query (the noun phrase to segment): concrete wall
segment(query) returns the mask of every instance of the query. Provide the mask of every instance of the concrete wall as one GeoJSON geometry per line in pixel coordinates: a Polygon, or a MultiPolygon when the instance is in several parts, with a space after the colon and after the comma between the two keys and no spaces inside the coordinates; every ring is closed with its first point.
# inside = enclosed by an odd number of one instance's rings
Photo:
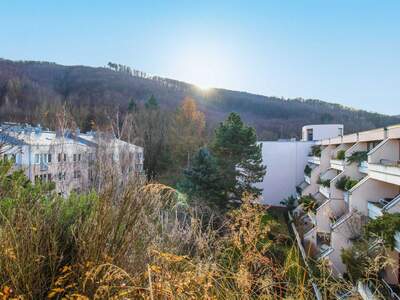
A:
{"type": "Polygon", "coordinates": [[[302,130],[302,139],[303,141],[307,141],[307,130],[312,128],[313,132],[313,139],[314,141],[336,137],[343,133],[343,125],[339,124],[322,124],[320,125],[308,125],[303,127],[302,130]]]}
{"type": "Polygon", "coordinates": [[[281,206],[280,201],[296,193],[296,186],[304,180],[304,169],[307,162],[310,149],[314,142],[282,141],[269,141],[267,142],[262,142],[262,148],[263,164],[267,166],[267,172],[262,183],[256,184],[256,187],[263,188],[262,201],[265,204],[276,206],[281,206]]]}
{"type": "Polygon", "coordinates": [[[397,196],[399,193],[399,187],[395,185],[390,184],[369,178],[362,181],[351,190],[349,199],[350,211],[355,210],[365,216],[368,216],[368,202],[377,202],[381,198],[391,198],[397,196]]]}

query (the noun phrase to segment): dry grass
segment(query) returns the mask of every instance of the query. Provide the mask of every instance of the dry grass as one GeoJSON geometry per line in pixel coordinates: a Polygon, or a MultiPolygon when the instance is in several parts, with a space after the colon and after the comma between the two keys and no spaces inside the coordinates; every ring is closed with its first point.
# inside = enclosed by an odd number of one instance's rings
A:
{"type": "Polygon", "coordinates": [[[12,178],[8,177],[8,165],[0,162],[0,299],[18,298],[23,299],[252,299],[314,299],[307,272],[303,266],[297,248],[293,247],[286,228],[272,216],[265,207],[257,205],[249,196],[241,207],[222,217],[214,214],[209,210],[185,204],[184,197],[172,188],[156,183],[145,183],[133,178],[124,186],[111,183],[104,185],[100,192],[82,196],[73,195],[67,199],[61,199],[43,186],[32,186],[20,173],[15,173],[12,178]]]}

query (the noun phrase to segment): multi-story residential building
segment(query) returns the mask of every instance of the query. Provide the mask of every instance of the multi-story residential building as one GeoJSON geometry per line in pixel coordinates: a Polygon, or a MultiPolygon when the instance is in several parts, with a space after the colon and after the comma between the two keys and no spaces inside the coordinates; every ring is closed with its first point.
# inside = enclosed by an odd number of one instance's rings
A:
{"type": "Polygon", "coordinates": [[[257,187],[263,188],[262,203],[275,206],[280,206],[283,199],[296,194],[296,186],[304,176],[303,172],[308,160],[308,155],[312,146],[315,144],[315,140],[321,138],[330,138],[340,136],[343,132],[343,125],[322,124],[324,125],[312,125],[304,126],[302,132],[302,139],[299,141],[295,139],[272,141],[263,141],[259,142],[262,146],[262,152],[263,164],[267,166],[267,171],[261,183],[257,184],[257,187]]]}
{"type": "MultiPolygon", "coordinates": [[[[303,236],[303,244],[310,255],[328,262],[334,274],[341,277],[346,271],[346,267],[342,261],[341,256],[342,250],[347,249],[353,245],[355,240],[361,236],[363,225],[385,213],[395,213],[400,212],[400,125],[319,140],[315,142],[308,159],[308,165],[304,180],[301,185],[301,197],[310,197],[317,204],[314,212],[304,210],[304,203],[294,210],[304,221],[303,236]]],[[[383,281],[389,285],[399,285],[400,275],[400,227],[395,237],[395,249],[387,249],[392,259],[392,263],[385,267],[382,276],[383,281]]]]}
{"type": "Polygon", "coordinates": [[[67,195],[74,191],[79,193],[90,189],[94,184],[106,161],[110,163],[122,179],[129,178],[130,175],[141,174],[143,170],[143,148],[125,142],[121,140],[90,132],[85,134],[80,133],[79,130],[58,132],[43,129],[39,126],[34,126],[6,123],[0,126],[0,155],[7,159],[12,158],[15,162],[14,169],[22,169],[32,182],[43,181],[49,181],[54,182],[56,190],[60,195],[67,195]]]}

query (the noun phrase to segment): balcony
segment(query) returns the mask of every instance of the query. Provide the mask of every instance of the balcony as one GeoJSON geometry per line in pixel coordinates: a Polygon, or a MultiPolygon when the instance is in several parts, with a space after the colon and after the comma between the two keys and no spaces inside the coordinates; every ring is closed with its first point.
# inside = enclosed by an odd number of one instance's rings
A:
{"type": "Polygon", "coordinates": [[[331,168],[334,169],[341,171],[343,171],[344,170],[345,162],[344,160],[331,159],[331,168]]]}
{"type": "Polygon", "coordinates": [[[368,202],[368,217],[372,219],[375,219],[383,215],[382,208],[384,207],[378,202],[368,202]]]}
{"type": "Polygon", "coordinates": [[[39,169],[40,167],[40,171],[47,171],[48,169],[48,165],[44,163],[41,163],[39,169]]]}
{"type": "Polygon", "coordinates": [[[320,165],[321,163],[321,158],[316,156],[309,156],[308,158],[308,162],[313,164],[320,165]]]}
{"type": "Polygon", "coordinates": [[[308,213],[308,217],[309,217],[313,225],[316,225],[316,217],[314,212],[310,211],[308,213]]]}
{"type": "Polygon", "coordinates": [[[337,218],[333,218],[331,221],[331,228],[333,229],[339,225],[343,222],[348,218],[349,218],[350,215],[345,211],[341,214],[343,215],[338,216],[337,218]]]}
{"type": "Polygon", "coordinates": [[[395,235],[395,248],[397,252],[400,252],[400,231],[397,231],[395,235]]]}
{"type": "Polygon", "coordinates": [[[348,205],[349,201],[349,196],[350,198],[349,193],[350,192],[344,192],[343,194],[345,203],[347,203],[348,205]]]}
{"type": "Polygon", "coordinates": [[[371,178],[392,184],[399,185],[400,185],[400,161],[391,161],[389,160],[381,159],[379,163],[369,163],[368,166],[369,170],[369,174],[371,178]]]}
{"type": "Polygon", "coordinates": [[[317,234],[317,239],[318,259],[321,259],[326,257],[331,253],[333,252],[333,248],[330,245],[330,235],[329,233],[319,232],[317,234]]]}
{"type": "Polygon", "coordinates": [[[328,187],[322,186],[322,184],[319,188],[319,192],[325,197],[329,199],[330,195],[330,188],[328,187]]]}
{"type": "Polygon", "coordinates": [[[368,202],[368,216],[373,219],[375,219],[380,216],[382,216],[384,212],[392,213],[393,212],[397,212],[400,204],[400,194],[395,197],[389,198],[382,198],[377,201],[372,201],[368,202]]]}
{"type": "Polygon", "coordinates": [[[359,166],[359,172],[364,174],[368,174],[368,162],[366,161],[362,161],[359,166]]]}

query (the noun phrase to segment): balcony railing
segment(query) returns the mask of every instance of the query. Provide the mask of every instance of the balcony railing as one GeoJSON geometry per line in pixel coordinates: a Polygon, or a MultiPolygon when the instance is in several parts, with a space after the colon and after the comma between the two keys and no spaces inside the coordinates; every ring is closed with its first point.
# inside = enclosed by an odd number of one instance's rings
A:
{"type": "Polygon", "coordinates": [[[366,161],[362,161],[359,166],[359,171],[362,173],[367,174],[368,172],[368,162],[366,161]]]}
{"type": "Polygon", "coordinates": [[[396,252],[400,252],[400,231],[397,231],[395,235],[395,249],[398,251],[396,252]]]}
{"type": "Polygon", "coordinates": [[[319,248],[319,252],[318,259],[322,259],[326,257],[331,253],[332,253],[334,249],[330,246],[325,244],[322,244],[319,248]]]}
{"type": "Polygon", "coordinates": [[[319,192],[327,198],[331,197],[330,196],[330,189],[331,188],[327,187],[321,185],[319,188],[319,192]]]}
{"type": "Polygon", "coordinates": [[[342,171],[344,170],[344,164],[345,164],[344,160],[331,159],[331,168],[342,171]]]}
{"type": "Polygon", "coordinates": [[[349,197],[349,192],[345,192],[343,193],[344,199],[344,201],[347,203],[349,203],[349,199],[350,195],[349,197]]]}
{"type": "Polygon", "coordinates": [[[379,203],[373,202],[368,202],[368,217],[372,219],[375,219],[383,215],[382,210],[382,206],[379,205],[379,203]]]}
{"type": "Polygon", "coordinates": [[[318,166],[321,162],[321,158],[316,156],[309,156],[308,158],[308,162],[314,164],[318,164],[318,166]]]}
{"type": "Polygon", "coordinates": [[[400,185],[400,165],[398,161],[394,162],[395,161],[382,160],[378,163],[369,163],[368,167],[371,178],[389,183],[393,184],[400,185]]]}

